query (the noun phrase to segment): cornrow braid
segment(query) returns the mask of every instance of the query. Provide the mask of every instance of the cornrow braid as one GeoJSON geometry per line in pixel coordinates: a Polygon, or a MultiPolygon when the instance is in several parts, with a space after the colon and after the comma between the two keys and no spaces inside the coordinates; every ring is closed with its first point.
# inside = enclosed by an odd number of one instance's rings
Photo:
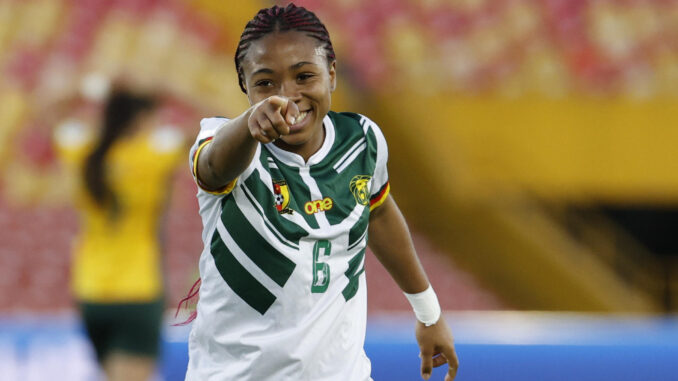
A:
{"type": "Polygon", "coordinates": [[[331,63],[336,59],[328,31],[324,25],[317,17],[314,13],[302,7],[298,7],[291,3],[284,7],[274,6],[270,8],[265,8],[260,10],[253,19],[248,22],[241,36],[235,55],[235,64],[238,75],[239,84],[242,91],[246,93],[242,62],[252,42],[272,32],[281,32],[293,30],[297,31],[306,32],[309,36],[319,40],[325,50],[327,59],[331,63]]]}

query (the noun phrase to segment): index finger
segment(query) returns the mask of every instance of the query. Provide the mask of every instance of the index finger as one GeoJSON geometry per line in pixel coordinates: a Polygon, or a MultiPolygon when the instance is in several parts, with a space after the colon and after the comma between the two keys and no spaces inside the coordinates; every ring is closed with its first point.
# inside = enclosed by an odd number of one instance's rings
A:
{"type": "Polygon", "coordinates": [[[285,121],[290,125],[294,124],[294,119],[299,112],[299,111],[294,102],[290,102],[288,98],[284,97],[276,96],[272,96],[269,98],[269,102],[276,107],[275,111],[284,117],[285,121]],[[296,110],[296,112],[293,111],[296,110]]]}
{"type": "Polygon", "coordinates": [[[275,108],[280,111],[283,112],[287,109],[287,107],[289,101],[286,97],[276,96],[270,96],[267,100],[267,102],[277,107],[275,108]]]}

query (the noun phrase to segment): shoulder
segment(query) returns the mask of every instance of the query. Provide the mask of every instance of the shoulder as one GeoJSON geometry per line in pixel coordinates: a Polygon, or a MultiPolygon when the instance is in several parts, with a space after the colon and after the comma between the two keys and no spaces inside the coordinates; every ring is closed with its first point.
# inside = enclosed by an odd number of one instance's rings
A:
{"type": "Polygon", "coordinates": [[[339,123],[343,122],[344,123],[359,123],[362,116],[361,114],[350,112],[339,112],[329,111],[328,114],[335,122],[339,123]]]}
{"type": "Polygon", "coordinates": [[[84,158],[94,144],[95,136],[94,130],[80,120],[70,119],[59,124],[53,132],[53,138],[54,146],[59,157],[64,163],[76,163],[84,159],[84,158]]]}
{"type": "Polygon", "coordinates": [[[381,134],[381,129],[376,123],[366,116],[362,114],[358,113],[348,112],[334,112],[330,111],[328,114],[333,121],[338,127],[355,128],[359,128],[365,133],[371,130],[377,131],[381,134]]]}
{"type": "Polygon", "coordinates": [[[154,151],[162,153],[168,153],[175,152],[183,148],[185,139],[184,135],[179,128],[171,125],[165,125],[153,129],[148,136],[149,142],[154,151]]]}
{"type": "Polygon", "coordinates": [[[200,129],[194,143],[191,148],[190,153],[191,159],[197,150],[199,146],[212,138],[216,133],[229,119],[224,117],[209,117],[201,119],[200,124],[200,129]]]}
{"type": "Polygon", "coordinates": [[[195,170],[196,172],[197,159],[201,150],[214,136],[217,132],[229,119],[224,117],[209,117],[201,119],[200,124],[200,129],[192,146],[189,151],[189,165],[191,168],[195,177],[195,170]]]}
{"type": "Polygon", "coordinates": [[[216,116],[212,117],[202,118],[200,122],[201,129],[216,129],[222,124],[226,122],[231,119],[221,116],[216,116]]]}
{"type": "Polygon", "coordinates": [[[383,133],[377,124],[366,116],[358,113],[348,112],[335,112],[331,111],[327,115],[330,117],[339,133],[348,134],[357,134],[375,137],[380,140],[384,139],[383,133]]]}
{"type": "Polygon", "coordinates": [[[201,131],[215,131],[219,129],[223,124],[230,120],[229,118],[218,116],[210,117],[201,119],[200,123],[200,127],[201,131]]]}
{"type": "Polygon", "coordinates": [[[362,129],[363,124],[366,117],[362,114],[350,112],[337,112],[331,111],[327,114],[333,122],[337,127],[342,128],[362,129]]]}
{"type": "Polygon", "coordinates": [[[69,119],[59,124],[53,132],[53,138],[55,143],[59,148],[68,150],[79,149],[92,143],[94,136],[92,129],[80,121],[73,119],[69,119]]]}
{"type": "Polygon", "coordinates": [[[335,124],[335,126],[339,135],[346,135],[341,138],[345,138],[349,135],[358,134],[366,137],[368,141],[368,145],[386,145],[386,140],[381,129],[376,123],[366,116],[358,113],[348,112],[330,112],[328,114],[335,124]]]}
{"type": "Polygon", "coordinates": [[[218,117],[210,117],[201,119],[200,124],[200,130],[198,136],[196,140],[199,145],[205,139],[212,137],[229,119],[224,117],[216,116],[218,117]]]}

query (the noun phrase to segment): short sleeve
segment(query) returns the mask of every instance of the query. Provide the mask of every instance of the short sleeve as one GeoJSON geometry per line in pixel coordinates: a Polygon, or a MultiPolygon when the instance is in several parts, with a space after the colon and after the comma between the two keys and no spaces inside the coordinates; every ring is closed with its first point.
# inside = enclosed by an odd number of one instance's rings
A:
{"type": "Polygon", "coordinates": [[[366,117],[362,116],[362,123],[367,139],[377,146],[376,153],[375,168],[370,187],[370,211],[381,205],[387,199],[390,188],[387,166],[388,158],[388,147],[384,136],[378,125],[366,117]]]}
{"type": "Polygon", "coordinates": [[[194,179],[200,190],[213,195],[224,195],[230,193],[235,186],[237,179],[235,179],[222,189],[215,191],[206,189],[201,183],[198,177],[197,168],[198,159],[201,152],[208,144],[210,144],[213,138],[218,131],[228,120],[227,118],[214,117],[216,118],[205,118],[200,121],[201,128],[195,142],[191,148],[189,154],[189,166],[194,179]]]}

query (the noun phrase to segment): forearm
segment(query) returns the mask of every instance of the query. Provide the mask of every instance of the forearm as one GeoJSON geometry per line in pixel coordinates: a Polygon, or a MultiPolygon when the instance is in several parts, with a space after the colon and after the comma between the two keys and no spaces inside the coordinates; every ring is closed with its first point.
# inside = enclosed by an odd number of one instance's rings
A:
{"type": "Polygon", "coordinates": [[[248,126],[248,120],[252,107],[238,117],[228,121],[216,134],[213,139],[201,152],[198,158],[197,173],[202,184],[211,189],[219,189],[225,186],[238,176],[245,169],[252,159],[258,143],[251,135],[248,126]]]}
{"type": "MultiPolygon", "coordinates": [[[[430,286],[413,246],[410,234],[403,216],[390,195],[380,207],[373,211],[370,217],[369,234],[369,246],[403,291],[409,294],[419,294],[430,286]]],[[[418,320],[416,324],[416,335],[420,350],[422,378],[426,380],[430,378],[433,368],[448,363],[449,367],[445,380],[451,381],[455,378],[459,364],[454,345],[454,341],[450,330],[440,314],[440,308],[434,294],[434,300],[424,300],[424,306],[412,305],[418,320]]]]}
{"type": "Polygon", "coordinates": [[[429,282],[416,254],[408,228],[404,218],[392,197],[388,196],[385,202],[371,213],[369,227],[369,236],[368,245],[374,254],[396,282],[403,292],[411,294],[421,292],[428,288],[429,282]]]}

